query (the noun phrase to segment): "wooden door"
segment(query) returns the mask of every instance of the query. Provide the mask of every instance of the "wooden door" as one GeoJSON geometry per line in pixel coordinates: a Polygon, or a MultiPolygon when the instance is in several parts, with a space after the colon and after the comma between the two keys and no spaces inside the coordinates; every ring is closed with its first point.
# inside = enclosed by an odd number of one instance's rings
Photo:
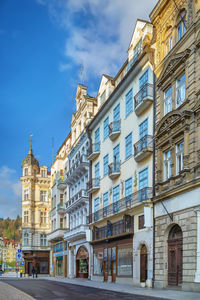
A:
{"type": "Polygon", "coordinates": [[[147,249],[145,245],[142,245],[140,252],[140,280],[141,282],[145,282],[147,279],[147,249]]]}
{"type": "Polygon", "coordinates": [[[116,280],[116,261],[112,261],[111,270],[112,282],[115,282],[116,280]]]}
{"type": "Polygon", "coordinates": [[[179,226],[175,225],[170,232],[168,242],[168,284],[170,285],[177,286],[181,284],[182,282],[182,232],[179,226]]]}
{"type": "Polygon", "coordinates": [[[107,280],[108,282],[108,262],[106,261],[104,261],[103,266],[103,273],[105,283],[107,280]]]}

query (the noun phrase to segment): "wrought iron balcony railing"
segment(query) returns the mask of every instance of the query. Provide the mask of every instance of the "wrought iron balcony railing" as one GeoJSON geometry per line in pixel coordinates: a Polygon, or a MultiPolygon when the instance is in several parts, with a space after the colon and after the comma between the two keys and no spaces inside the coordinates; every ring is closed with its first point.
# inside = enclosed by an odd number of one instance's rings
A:
{"type": "Polygon", "coordinates": [[[113,179],[120,175],[120,169],[121,163],[119,162],[116,162],[109,164],[108,169],[108,174],[111,179],[113,179]]]}
{"type": "Polygon", "coordinates": [[[92,193],[93,192],[99,189],[100,187],[100,178],[98,177],[99,178],[94,178],[87,183],[87,188],[88,192],[92,193]]]}
{"type": "Polygon", "coordinates": [[[87,216],[87,223],[89,224],[103,219],[104,218],[108,217],[126,210],[128,208],[130,208],[143,201],[145,201],[151,198],[152,196],[152,188],[148,187],[146,187],[117,201],[87,216]]]}
{"type": "Polygon", "coordinates": [[[89,164],[88,159],[86,154],[83,154],[83,155],[78,158],[80,159],[77,159],[77,161],[73,163],[66,175],[66,183],[70,183],[74,181],[77,176],[79,172],[80,171],[84,170],[88,165],[89,167],[89,164]],[[74,177],[75,175],[75,179],[74,177]]]}
{"type": "Polygon", "coordinates": [[[137,162],[144,158],[148,156],[147,155],[153,151],[153,137],[150,135],[146,135],[140,139],[136,144],[135,142],[134,149],[134,156],[137,162]]]}
{"type": "Polygon", "coordinates": [[[76,194],[67,202],[66,203],[66,211],[68,207],[69,209],[69,207],[77,202],[79,202],[79,200],[85,198],[83,199],[87,199],[89,196],[87,191],[83,189],[81,190],[76,194]]]}
{"type": "Polygon", "coordinates": [[[100,153],[100,142],[96,143],[93,143],[88,152],[88,159],[92,160],[97,157],[100,153]]]}
{"type": "Polygon", "coordinates": [[[109,126],[109,136],[111,140],[112,140],[116,139],[119,135],[121,130],[121,120],[116,121],[112,122],[111,122],[109,126]]]}
{"type": "Polygon", "coordinates": [[[135,107],[135,111],[137,115],[138,115],[148,107],[153,101],[153,85],[148,83],[146,83],[134,97],[135,107]]]}

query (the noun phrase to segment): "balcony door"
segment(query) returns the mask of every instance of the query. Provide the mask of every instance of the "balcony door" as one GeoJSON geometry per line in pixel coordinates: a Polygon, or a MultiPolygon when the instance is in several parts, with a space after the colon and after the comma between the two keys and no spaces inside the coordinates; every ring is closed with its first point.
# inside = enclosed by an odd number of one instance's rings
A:
{"type": "Polygon", "coordinates": [[[139,82],[139,89],[141,92],[141,100],[147,96],[147,88],[144,88],[144,87],[148,82],[148,76],[149,78],[148,73],[148,69],[147,69],[144,74],[140,77],[139,82]]]}
{"type": "Polygon", "coordinates": [[[120,120],[120,103],[114,108],[113,113],[113,121],[115,122],[120,120]]]}
{"type": "Polygon", "coordinates": [[[147,189],[144,189],[148,187],[148,168],[146,168],[140,172],[139,173],[139,193],[138,198],[139,196],[139,202],[146,200],[147,200],[147,189]]]}
{"type": "Polygon", "coordinates": [[[117,164],[115,163],[119,163],[120,159],[120,148],[119,143],[113,150],[113,157],[114,169],[117,164]]]}
{"type": "Polygon", "coordinates": [[[119,211],[119,207],[120,193],[120,185],[117,185],[117,186],[113,188],[113,213],[115,213],[119,211]]]}

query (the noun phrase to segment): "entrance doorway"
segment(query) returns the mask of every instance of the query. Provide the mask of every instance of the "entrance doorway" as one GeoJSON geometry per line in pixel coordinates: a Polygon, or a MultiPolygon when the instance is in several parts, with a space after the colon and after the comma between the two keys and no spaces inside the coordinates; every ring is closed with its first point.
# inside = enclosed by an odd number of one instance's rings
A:
{"type": "Polygon", "coordinates": [[[177,225],[174,225],[170,231],[169,233],[168,242],[168,284],[170,285],[177,286],[181,284],[182,282],[182,253],[183,243],[182,236],[182,232],[181,228],[177,225]]]}
{"type": "Polygon", "coordinates": [[[76,277],[81,278],[88,278],[88,263],[89,257],[87,249],[83,246],[81,246],[78,251],[77,253],[76,260],[76,277]]]}
{"type": "Polygon", "coordinates": [[[146,282],[147,278],[147,267],[148,263],[147,258],[147,249],[145,245],[142,245],[140,251],[140,282],[146,282]]]}
{"type": "Polygon", "coordinates": [[[33,266],[32,262],[28,262],[28,273],[31,277],[32,273],[32,270],[33,266]]]}

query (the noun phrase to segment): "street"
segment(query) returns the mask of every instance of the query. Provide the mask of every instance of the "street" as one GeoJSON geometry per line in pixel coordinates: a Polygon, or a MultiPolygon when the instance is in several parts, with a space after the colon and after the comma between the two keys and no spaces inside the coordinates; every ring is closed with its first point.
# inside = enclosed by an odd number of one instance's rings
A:
{"type": "Polygon", "coordinates": [[[71,284],[45,280],[43,279],[19,279],[2,279],[3,282],[5,282],[30,295],[36,299],[42,299],[47,300],[53,299],[80,300],[84,299],[91,300],[95,299],[102,300],[110,300],[108,299],[116,300],[120,299],[129,300],[158,300],[163,298],[152,297],[139,295],[135,295],[126,293],[122,293],[100,289],[71,284]]]}

